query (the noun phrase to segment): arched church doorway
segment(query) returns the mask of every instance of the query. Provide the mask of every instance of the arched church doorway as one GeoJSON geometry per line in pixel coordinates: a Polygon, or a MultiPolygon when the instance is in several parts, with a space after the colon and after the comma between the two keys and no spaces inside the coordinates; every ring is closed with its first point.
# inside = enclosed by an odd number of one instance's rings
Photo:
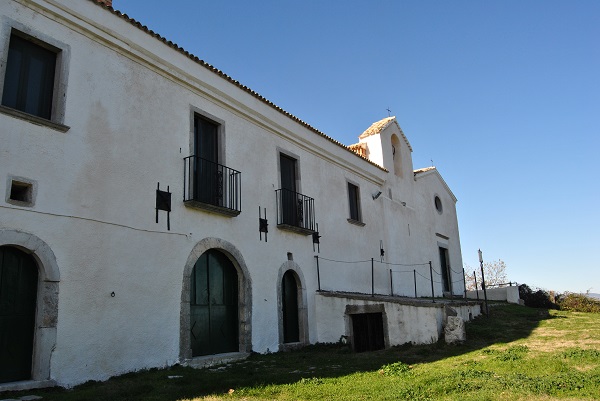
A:
{"type": "Polygon", "coordinates": [[[195,264],[191,275],[190,298],[190,329],[192,357],[239,351],[239,340],[238,329],[239,325],[238,308],[238,277],[236,269],[226,255],[216,249],[210,249],[202,254],[195,264]]]}
{"type": "Polygon", "coordinates": [[[0,383],[17,381],[30,379],[32,375],[32,366],[38,279],[38,265],[32,256],[14,247],[8,246],[0,246],[0,383]]]}

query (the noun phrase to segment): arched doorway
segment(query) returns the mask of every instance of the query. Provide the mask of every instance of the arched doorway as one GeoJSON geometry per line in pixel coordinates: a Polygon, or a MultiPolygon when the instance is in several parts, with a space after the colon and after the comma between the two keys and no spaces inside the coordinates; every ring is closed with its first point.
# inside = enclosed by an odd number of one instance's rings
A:
{"type": "Polygon", "coordinates": [[[32,368],[38,277],[38,267],[34,257],[14,247],[6,246],[0,246],[0,383],[31,379],[32,375],[32,368]]]}
{"type": "Polygon", "coordinates": [[[281,283],[282,297],[282,305],[283,333],[284,343],[292,343],[300,341],[298,302],[298,284],[294,273],[292,270],[288,270],[284,275],[281,283]]]}
{"type": "Polygon", "coordinates": [[[226,255],[216,249],[210,249],[203,253],[195,264],[190,277],[190,328],[192,357],[239,351],[239,340],[238,329],[239,325],[238,308],[238,278],[236,269],[226,255]]]}

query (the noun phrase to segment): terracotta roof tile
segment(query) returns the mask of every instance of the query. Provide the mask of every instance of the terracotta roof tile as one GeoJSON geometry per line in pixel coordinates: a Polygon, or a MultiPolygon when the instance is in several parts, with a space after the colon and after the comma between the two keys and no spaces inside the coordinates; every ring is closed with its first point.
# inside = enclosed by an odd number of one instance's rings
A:
{"type": "Polygon", "coordinates": [[[362,157],[366,158],[367,156],[367,144],[365,143],[358,143],[350,145],[349,144],[348,148],[362,157]]]}
{"type": "Polygon", "coordinates": [[[373,135],[379,134],[389,126],[393,123],[395,123],[402,137],[406,143],[410,151],[412,152],[412,147],[406,136],[404,134],[402,130],[397,121],[395,116],[392,116],[385,118],[374,123],[366,130],[359,136],[359,139],[363,139],[373,135]]]}
{"type": "Polygon", "coordinates": [[[395,120],[395,116],[391,116],[383,119],[374,123],[366,130],[359,136],[359,140],[369,136],[378,134],[382,132],[390,123],[395,120]]]}
{"type": "Polygon", "coordinates": [[[430,167],[428,167],[414,170],[414,174],[416,175],[422,173],[433,170],[436,170],[436,167],[432,166],[430,167]]]}

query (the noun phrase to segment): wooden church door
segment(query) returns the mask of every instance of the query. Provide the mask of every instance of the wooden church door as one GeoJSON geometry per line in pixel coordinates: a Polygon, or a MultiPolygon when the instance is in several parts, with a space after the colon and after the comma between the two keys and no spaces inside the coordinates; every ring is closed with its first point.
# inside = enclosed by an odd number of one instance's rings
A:
{"type": "Polygon", "coordinates": [[[238,328],[239,324],[238,315],[238,282],[237,271],[229,259],[221,252],[214,250],[209,250],[200,256],[194,267],[191,277],[191,299],[190,310],[191,316],[190,323],[192,352],[192,356],[208,355],[239,351],[238,328]]]}

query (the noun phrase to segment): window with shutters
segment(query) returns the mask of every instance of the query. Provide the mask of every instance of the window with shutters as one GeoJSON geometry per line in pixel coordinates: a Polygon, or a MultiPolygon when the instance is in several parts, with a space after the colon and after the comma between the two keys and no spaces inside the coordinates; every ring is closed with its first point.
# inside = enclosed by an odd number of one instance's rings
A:
{"type": "Polygon", "coordinates": [[[354,224],[363,225],[361,213],[360,198],[360,191],[358,186],[352,183],[348,182],[347,185],[348,190],[349,212],[349,216],[348,221],[354,224]]]}
{"type": "Polygon", "coordinates": [[[10,35],[7,57],[5,61],[4,76],[2,88],[1,112],[23,119],[46,125],[64,132],[69,128],[62,125],[62,117],[64,113],[64,94],[60,96],[61,88],[67,86],[61,80],[62,55],[63,51],[57,47],[21,32],[13,29],[10,35]]]}

